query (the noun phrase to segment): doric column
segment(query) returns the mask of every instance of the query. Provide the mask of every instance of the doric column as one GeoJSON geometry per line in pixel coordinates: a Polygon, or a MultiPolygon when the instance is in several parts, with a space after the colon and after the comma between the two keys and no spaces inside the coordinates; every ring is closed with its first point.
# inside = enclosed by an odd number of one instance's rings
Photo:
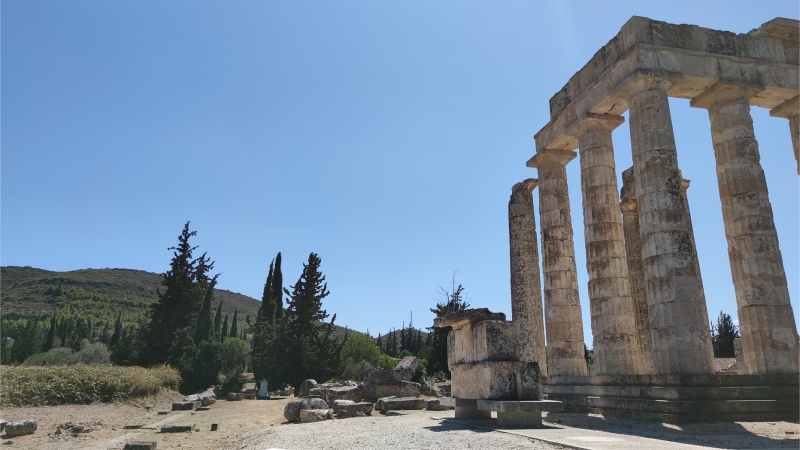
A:
{"type": "Polygon", "coordinates": [[[574,375],[587,376],[587,369],[584,354],[584,341],[581,311],[577,283],[577,273],[574,252],[573,234],[565,165],[576,156],[575,151],[545,150],[537,153],[527,165],[538,168],[540,217],[542,241],[542,265],[544,273],[544,292],[548,363],[548,372],[550,376],[565,375],[574,375]]]}
{"type": "Polygon", "coordinates": [[[536,179],[527,179],[512,186],[512,191],[508,206],[510,247],[511,293],[513,321],[519,324],[521,348],[520,360],[530,362],[538,362],[541,374],[547,376],[543,319],[538,243],[532,193],[538,182],[536,179]]]}
{"type": "MultiPolygon", "coordinates": [[[[681,183],[681,192],[684,202],[684,210],[687,223],[687,228],[692,246],[692,253],[693,263],[695,267],[695,272],[697,277],[701,300],[704,305],[707,305],[699,262],[699,259],[697,253],[696,243],[688,200],[687,191],[691,181],[682,178],[681,183]]],[[[705,323],[710,323],[708,317],[707,308],[703,309],[705,323]]]]}
{"type": "Polygon", "coordinates": [[[800,176],[800,96],[795,96],[795,97],[783,103],[770,111],[770,115],[774,117],[781,117],[789,120],[790,130],[793,148],[797,166],[797,171],[800,176]]]}
{"type": "Polygon", "coordinates": [[[649,323],[649,311],[647,302],[642,259],[642,243],[639,228],[638,210],[635,193],[635,186],[632,167],[622,172],[623,185],[620,192],[620,207],[622,215],[630,286],[634,306],[636,326],[638,338],[640,358],[642,365],[642,374],[654,374],[652,339],[649,323]]]}
{"type": "Polygon", "coordinates": [[[577,130],[580,157],[586,261],[592,325],[595,366],[597,375],[637,375],[642,372],[636,328],[634,305],[631,296],[618,190],[611,132],[625,121],[622,116],[597,115],[591,114],[579,122],[577,130]]]}
{"type": "Polygon", "coordinates": [[[685,215],[684,199],[681,194],[681,176],[678,168],[677,155],[665,82],[655,78],[643,77],[630,82],[625,92],[629,106],[629,119],[638,212],[642,242],[642,258],[649,311],[655,373],[660,374],[712,374],[714,370],[709,326],[703,319],[706,306],[702,301],[692,256],[693,252],[685,215]]]}
{"type": "Polygon", "coordinates": [[[749,100],[764,88],[753,85],[737,85],[719,82],[691,101],[691,106],[708,109],[717,169],[718,182],[733,281],[735,289],[746,371],[753,374],[798,373],[797,332],[765,178],[760,162],[760,156],[751,118],[749,100]]]}

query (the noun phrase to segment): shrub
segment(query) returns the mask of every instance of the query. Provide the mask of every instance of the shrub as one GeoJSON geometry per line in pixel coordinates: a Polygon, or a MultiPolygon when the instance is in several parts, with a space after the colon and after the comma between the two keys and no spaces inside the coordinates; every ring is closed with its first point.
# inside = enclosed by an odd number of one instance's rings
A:
{"type": "Polygon", "coordinates": [[[395,369],[397,362],[389,356],[385,354],[381,354],[378,363],[377,367],[389,370],[395,369]]]}
{"type": "Polygon", "coordinates": [[[73,355],[73,364],[102,365],[111,365],[110,353],[106,346],[102,342],[92,343],[85,339],[81,341],[80,350],[73,355]]]}
{"type": "Polygon", "coordinates": [[[251,350],[249,345],[244,340],[234,337],[232,338],[225,338],[221,346],[221,353],[223,364],[225,369],[232,369],[238,366],[246,367],[247,363],[250,359],[250,354],[251,350]]]}
{"type": "Polygon", "coordinates": [[[381,353],[380,349],[375,343],[371,337],[366,334],[355,332],[350,334],[348,339],[344,345],[341,356],[346,365],[349,358],[353,362],[357,362],[366,361],[372,367],[377,366],[381,353]]]}
{"type": "Polygon", "coordinates": [[[356,364],[351,358],[348,358],[341,376],[341,380],[347,380],[360,381],[364,379],[364,373],[368,368],[375,367],[366,360],[362,360],[356,364]]]}
{"type": "Polygon", "coordinates": [[[237,392],[241,391],[245,384],[245,379],[243,376],[243,369],[241,366],[237,366],[225,379],[221,385],[221,389],[223,393],[237,392]]]}
{"type": "Polygon", "coordinates": [[[404,350],[400,352],[401,353],[397,356],[401,359],[408,356],[413,356],[411,352],[407,350],[404,350]]]}
{"type": "Polygon", "coordinates": [[[5,366],[0,367],[0,406],[33,406],[71,404],[88,404],[96,402],[117,402],[129,398],[156,394],[162,387],[176,390],[181,379],[178,371],[167,366],[159,366],[152,368],[75,364],[70,366],[28,367],[24,366],[13,367],[5,366]]]}
{"type": "Polygon", "coordinates": [[[23,363],[24,366],[64,366],[72,364],[74,351],[67,347],[61,347],[59,348],[55,348],[43,353],[38,353],[27,358],[23,363]]]}

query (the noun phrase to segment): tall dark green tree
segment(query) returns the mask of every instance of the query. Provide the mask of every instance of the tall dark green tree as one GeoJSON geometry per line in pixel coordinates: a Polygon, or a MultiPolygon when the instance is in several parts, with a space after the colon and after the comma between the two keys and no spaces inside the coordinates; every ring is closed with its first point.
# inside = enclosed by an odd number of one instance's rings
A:
{"type": "Polygon", "coordinates": [[[276,323],[274,337],[266,348],[254,356],[258,361],[271,385],[281,386],[287,384],[298,388],[303,379],[312,378],[323,382],[341,373],[342,368],[341,353],[348,336],[340,340],[332,335],[335,313],[329,323],[319,324],[330,316],[322,307],[322,300],[329,295],[324,275],[320,271],[321,260],[315,253],[311,253],[300,277],[296,283],[284,292],[288,297],[284,316],[276,323]]]}
{"type": "Polygon", "coordinates": [[[226,314],[224,319],[223,322],[221,334],[220,336],[221,340],[229,336],[228,333],[228,314],[226,314]]]}
{"type": "Polygon", "coordinates": [[[46,335],[44,343],[42,349],[43,352],[46,352],[53,348],[54,340],[56,331],[57,319],[56,313],[54,313],[50,321],[50,326],[46,335]]]}
{"type": "Polygon", "coordinates": [[[235,310],[230,330],[230,337],[239,337],[238,334],[238,310],[235,310]]]}
{"type": "Polygon", "coordinates": [[[216,311],[214,321],[214,334],[217,338],[221,336],[221,324],[222,316],[221,318],[222,310],[222,306],[224,302],[225,301],[221,301],[216,311]]]}
{"type": "Polygon", "coordinates": [[[208,274],[214,263],[204,254],[197,258],[192,255],[195,248],[190,243],[190,238],[196,235],[196,231],[190,231],[188,221],[178,239],[178,246],[168,248],[174,252],[169,271],[162,274],[162,284],[163,292],[159,289],[158,294],[159,300],[150,308],[149,321],[142,335],[143,344],[142,361],[144,365],[163,363],[175,358],[170,353],[170,349],[174,347],[174,334],[180,330],[189,330],[194,326],[210,281],[208,274]]]}
{"type": "Polygon", "coordinates": [[[712,327],[712,337],[714,356],[718,358],[735,358],[734,339],[739,338],[739,328],[734,324],[730,315],[720,311],[716,325],[712,327]]]}
{"type": "Polygon", "coordinates": [[[257,319],[257,324],[260,319],[270,324],[274,323],[276,314],[276,307],[274,299],[273,286],[274,259],[270,264],[266,282],[265,282],[261,305],[259,309],[259,315],[257,319]]]}
{"type": "Polygon", "coordinates": [[[121,311],[116,320],[114,328],[114,332],[109,342],[109,347],[115,346],[119,341],[121,337],[123,329],[121,318],[121,311]]]}
{"type": "Polygon", "coordinates": [[[194,332],[194,342],[198,343],[208,341],[213,335],[213,323],[211,315],[211,305],[213,301],[213,294],[217,281],[218,275],[216,275],[211,279],[206,291],[203,303],[198,316],[194,332]]]}
{"type": "Polygon", "coordinates": [[[379,332],[378,338],[377,336],[377,341],[376,343],[382,353],[386,353],[384,351],[383,345],[382,336],[379,332]]]}
{"type": "MultiPolygon", "coordinates": [[[[451,290],[449,291],[440,286],[440,294],[445,300],[441,302],[437,302],[436,307],[429,310],[439,318],[451,312],[463,311],[470,306],[468,301],[464,297],[464,289],[461,283],[455,287],[455,275],[454,273],[451,290]]],[[[449,373],[447,361],[447,335],[451,331],[451,327],[435,328],[428,330],[433,334],[432,345],[431,359],[428,363],[428,372],[431,373],[442,371],[449,373]]]]}
{"type": "Polygon", "coordinates": [[[283,293],[284,291],[283,284],[283,280],[281,268],[281,263],[282,257],[279,251],[275,259],[275,266],[272,281],[272,292],[275,311],[275,319],[282,319],[284,315],[283,293]]]}

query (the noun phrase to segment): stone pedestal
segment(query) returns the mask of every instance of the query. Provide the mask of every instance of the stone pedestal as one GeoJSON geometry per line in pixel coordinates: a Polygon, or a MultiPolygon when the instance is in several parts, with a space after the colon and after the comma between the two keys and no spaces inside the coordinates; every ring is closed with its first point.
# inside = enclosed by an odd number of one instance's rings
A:
{"type": "Polygon", "coordinates": [[[581,179],[586,250],[586,266],[589,277],[588,290],[590,299],[594,354],[596,375],[612,374],[636,375],[641,373],[641,367],[633,301],[631,297],[626,256],[611,132],[624,121],[623,117],[591,114],[580,122],[577,130],[580,152],[581,179]]]}
{"type": "Polygon", "coordinates": [[[798,351],[797,332],[765,178],[750,114],[750,99],[764,88],[755,85],[731,84],[720,82],[692,100],[690,105],[707,109],[709,113],[721,201],[731,269],[736,295],[745,366],[742,373],[761,374],[798,373],[798,351]]]}
{"type": "Polygon", "coordinates": [[[704,320],[706,306],[702,301],[693,259],[692,242],[687,229],[684,200],[681,194],[681,175],[678,169],[677,155],[665,83],[655,78],[643,77],[629,83],[625,92],[629,106],[629,116],[638,212],[642,242],[642,257],[649,312],[655,372],[659,374],[711,374],[714,370],[709,326],[704,320]]]}
{"type": "Polygon", "coordinates": [[[789,120],[790,131],[794,154],[796,160],[798,176],[800,173],[800,96],[795,96],[795,97],[787,101],[770,111],[770,115],[774,117],[781,117],[789,120]]]}
{"type": "Polygon", "coordinates": [[[545,150],[539,151],[529,162],[528,166],[538,168],[539,180],[539,203],[542,240],[542,265],[544,273],[544,291],[545,313],[548,359],[548,374],[553,375],[587,375],[586,362],[584,356],[584,340],[581,311],[577,283],[577,273],[574,252],[573,234],[565,165],[577,155],[573,151],[545,150]]]}
{"type": "Polygon", "coordinates": [[[519,325],[520,339],[520,360],[539,362],[543,377],[547,375],[542,305],[541,286],[539,264],[539,254],[532,191],[537,185],[537,179],[527,179],[513,186],[508,206],[510,247],[511,295],[513,322],[519,325]]]}
{"type": "Polygon", "coordinates": [[[445,406],[455,408],[455,419],[491,419],[491,411],[483,410],[478,409],[477,404],[478,400],[474,399],[465,399],[453,397],[444,397],[440,399],[440,404],[445,406]]]}
{"type": "Polygon", "coordinates": [[[497,425],[501,427],[514,428],[536,428],[542,426],[542,412],[564,412],[564,406],[562,402],[549,400],[529,401],[507,401],[485,400],[478,400],[477,406],[479,410],[496,411],[497,415],[497,425]]]}

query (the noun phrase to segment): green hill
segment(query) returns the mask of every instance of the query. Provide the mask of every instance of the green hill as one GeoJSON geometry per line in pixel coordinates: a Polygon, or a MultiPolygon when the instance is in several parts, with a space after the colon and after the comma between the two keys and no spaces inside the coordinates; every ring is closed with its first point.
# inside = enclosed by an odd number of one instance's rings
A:
{"type": "MultiPolygon", "coordinates": [[[[60,313],[88,311],[99,320],[113,320],[122,311],[125,321],[134,321],[144,316],[150,304],[156,301],[162,277],[158,274],[139,270],[121,269],[88,269],[65,272],[57,272],[29,267],[0,267],[0,301],[3,316],[34,316],[51,315],[57,306],[60,313]]],[[[237,309],[241,318],[249,315],[254,319],[262,302],[247,296],[222,289],[215,289],[214,308],[223,300],[223,312],[232,315],[237,309]]]]}

